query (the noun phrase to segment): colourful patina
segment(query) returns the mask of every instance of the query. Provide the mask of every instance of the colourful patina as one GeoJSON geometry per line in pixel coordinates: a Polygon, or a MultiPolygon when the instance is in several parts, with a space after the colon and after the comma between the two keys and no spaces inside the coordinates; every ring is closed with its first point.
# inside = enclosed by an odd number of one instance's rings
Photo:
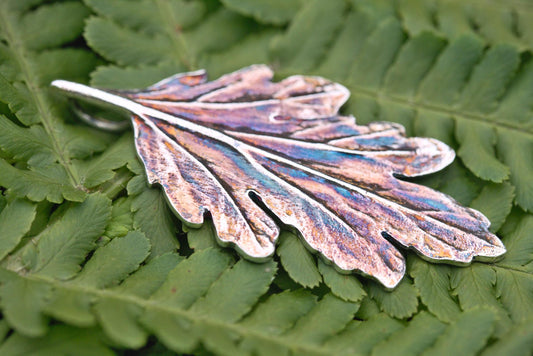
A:
{"type": "Polygon", "coordinates": [[[501,255],[506,251],[501,241],[487,229],[491,223],[478,211],[459,205],[453,198],[429,188],[399,179],[436,172],[451,163],[455,156],[453,150],[440,141],[429,138],[406,138],[402,125],[378,122],[365,126],[357,125],[353,116],[338,116],[338,110],[350,95],[346,87],[318,77],[293,76],[279,82],[272,82],[272,71],[264,65],[254,65],[209,82],[204,71],[179,74],[139,91],[102,91],[58,80],[53,84],[73,95],[88,97],[120,106],[132,114],[137,151],[145,166],[149,182],[162,186],[174,211],[185,222],[194,226],[202,224],[207,213],[211,216],[221,244],[233,244],[247,259],[262,260],[273,255],[281,224],[298,230],[307,246],[344,271],[356,271],[375,278],[388,288],[396,286],[405,273],[405,259],[390,241],[414,249],[428,260],[464,264],[471,262],[474,257],[490,259],[501,255]]]}

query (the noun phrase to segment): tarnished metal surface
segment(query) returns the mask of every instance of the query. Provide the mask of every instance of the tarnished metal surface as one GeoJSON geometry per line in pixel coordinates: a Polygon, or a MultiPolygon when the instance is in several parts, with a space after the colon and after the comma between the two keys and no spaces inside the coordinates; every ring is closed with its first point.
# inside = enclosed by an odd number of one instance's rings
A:
{"type": "Polygon", "coordinates": [[[403,246],[412,248],[429,260],[456,263],[469,263],[475,256],[488,259],[502,255],[506,251],[501,241],[487,229],[491,223],[480,212],[461,206],[450,197],[426,187],[400,180],[394,176],[412,177],[438,171],[453,161],[455,152],[442,142],[428,138],[406,138],[402,125],[383,122],[362,126],[356,125],[354,117],[337,115],[338,110],[350,95],[345,87],[318,77],[293,76],[277,83],[271,82],[272,72],[267,66],[255,65],[208,82],[204,71],[176,75],[141,91],[105,92],[66,81],[56,81],[52,84],[76,97],[87,97],[120,106],[132,113],[137,151],[145,166],[150,183],[159,183],[163,188],[173,209],[189,225],[203,224],[205,213],[210,212],[221,243],[234,245],[245,257],[256,260],[266,259],[273,254],[280,229],[274,218],[298,230],[308,246],[345,271],[357,271],[375,278],[388,288],[396,287],[405,272],[405,259],[389,241],[393,239],[403,246]]]}

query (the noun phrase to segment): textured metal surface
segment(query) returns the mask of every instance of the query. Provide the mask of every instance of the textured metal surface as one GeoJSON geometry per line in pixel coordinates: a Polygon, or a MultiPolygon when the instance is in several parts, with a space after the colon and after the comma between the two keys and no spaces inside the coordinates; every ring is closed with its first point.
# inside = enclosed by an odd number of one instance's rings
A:
{"type": "Polygon", "coordinates": [[[474,257],[490,259],[501,255],[506,251],[501,241],[487,229],[491,223],[478,211],[461,206],[451,197],[426,187],[400,180],[396,176],[412,177],[439,171],[454,160],[454,151],[438,140],[427,138],[406,138],[402,125],[383,122],[362,126],[356,125],[354,117],[336,115],[349,95],[347,88],[319,77],[293,76],[276,83],[271,82],[272,72],[267,66],[255,65],[208,82],[204,71],[176,75],[140,91],[102,91],[66,81],[55,81],[53,85],[76,97],[90,98],[122,107],[132,114],[137,151],[145,166],[149,182],[162,185],[172,207],[182,220],[191,225],[203,224],[205,213],[210,212],[221,244],[232,244],[246,257],[257,261],[273,255],[279,231],[277,220],[296,229],[310,247],[344,271],[357,271],[376,279],[389,288],[396,286],[405,273],[405,259],[389,240],[414,249],[426,259],[460,264],[471,262],[474,257]]]}

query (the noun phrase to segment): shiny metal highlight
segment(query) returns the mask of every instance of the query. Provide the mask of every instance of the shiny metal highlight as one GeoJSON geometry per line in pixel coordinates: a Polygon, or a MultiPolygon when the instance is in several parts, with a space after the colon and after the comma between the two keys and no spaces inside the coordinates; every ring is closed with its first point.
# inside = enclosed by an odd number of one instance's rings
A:
{"type": "Polygon", "coordinates": [[[70,96],[120,107],[131,114],[137,151],[145,166],[149,183],[161,185],[174,211],[187,224],[197,226],[203,223],[205,214],[210,212],[221,245],[231,244],[246,257],[253,260],[262,260],[273,255],[280,228],[270,214],[299,232],[307,245],[344,272],[355,271],[375,278],[388,288],[395,288],[405,273],[405,258],[387,239],[414,250],[426,259],[437,262],[467,264],[475,258],[491,260],[506,252],[502,242],[488,230],[490,223],[480,212],[460,205],[451,197],[426,187],[402,180],[396,177],[413,177],[438,171],[453,162],[455,152],[442,142],[429,138],[406,138],[403,126],[380,121],[366,126],[357,125],[352,116],[338,116],[338,110],[350,94],[344,86],[319,77],[292,76],[277,83],[272,82],[272,71],[264,65],[253,65],[209,82],[204,71],[177,74],[144,90],[128,91],[105,91],[66,81],[55,81],[51,84],[70,96]]]}

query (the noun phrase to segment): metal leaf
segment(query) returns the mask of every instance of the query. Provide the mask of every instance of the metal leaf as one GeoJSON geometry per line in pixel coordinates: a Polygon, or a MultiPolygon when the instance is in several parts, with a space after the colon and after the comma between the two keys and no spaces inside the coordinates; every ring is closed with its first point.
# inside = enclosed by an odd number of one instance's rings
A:
{"type": "Polygon", "coordinates": [[[470,263],[474,257],[493,258],[506,252],[502,242],[488,230],[490,223],[479,211],[461,206],[451,197],[423,186],[400,180],[398,176],[411,177],[439,171],[453,161],[455,154],[446,144],[430,138],[406,138],[402,125],[378,121],[367,126],[356,125],[354,117],[336,114],[349,95],[347,88],[319,77],[293,76],[276,83],[272,82],[272,71],[264,65],[254,65],[209,82],[204,71],[174,75],[142,91],[103,91],[64,81],[56,81],[52,84],[75,96],[88,97],[116,105],[132,113],[137,151],[145,166],[149,182],[162,185],[173,210],[189,225],[203,224],[206,213],[210,212],[221,244],[233,244],[245,257],[258,261],[273,255],[280,224],[291,226],[299,232],[308,246],[344,271],[357,271],[375,278],[388,288],[396,286],[405,273],[405,260],[389,240],[414,249],[428,260],[456,263],[470,263]]]}

